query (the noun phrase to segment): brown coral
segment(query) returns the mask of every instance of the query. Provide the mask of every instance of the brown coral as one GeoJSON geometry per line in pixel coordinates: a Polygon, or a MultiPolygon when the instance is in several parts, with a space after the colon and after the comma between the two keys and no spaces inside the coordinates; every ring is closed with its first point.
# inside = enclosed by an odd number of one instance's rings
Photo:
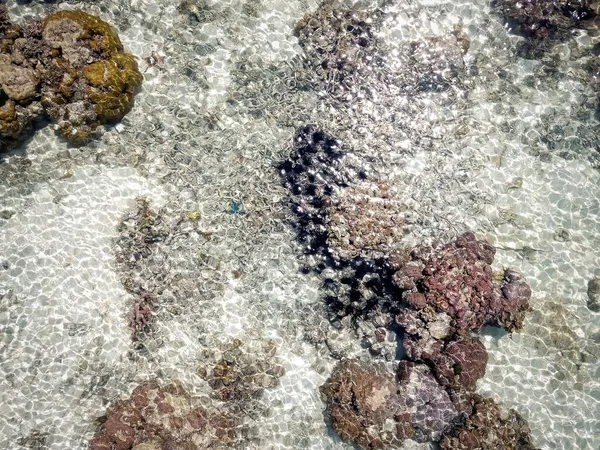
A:
{"type": "Polygon", "coordinates": [[[125,53],[118,36],[109,24],[94,16],[80,11],[61,11],[30,23],[22,29],[10,23],[7,18],[6,9],[1,9],[0,14],[0,97],[0,142],[2,149],[8,149],[27,137],[32,120],[49,116],[57,125],[61,135],[72,144],[84,144],[99,125],[120,120],[132,108],[135,91],[143,80],[134,57],[125,53]]]}
{"type": "Polygon", "coordinates": [[[517,331],[522,327],[524,315],[530,308],[531,291],[524,278],[514,271],[507,270],[498,278],[491,268],[495,253],[494,247],[477,239],[473,233],[465,233],[451,243],[417,247],[411,254],[411,260],[394,274],[393,281],[396,286],[403,291],[402,297],[407,306],[416,310],[431,309],[437,313],[447,313],[452,319],[453,332],[460,335],[479,330],[486,324],[502,327],[510,332],[517,331]]]}
{"type": "Polygon", "coordinates": [[[44,89],[44,104],[53,120],[57,122],[64,138],[75,144],[85,143],[96,127],[105,123],[119,120],[132,108],[135,91],[143,79],[133,55],[123,53],[123,47],[117,35],[107,23],[96,17],[79,11],[61,11],[47,17],[43,23],[42,35],[45,41],[53,48],[58,61],[53,64],[65,66],[62,60],[66,60],[69,64],[65,67],[63,80],[56,90],[52,89],[53,81],[47,84],[48,88],[44,89]]]}
{"type": "Polygon", "coordinates": [[[106,450],[155,449],[176,448],[184,450],[216,449],[231,443],[235,435],[233,422],[228,416],[217,411],[211,411],[195,405],[193,399],[179,383],[173,383],[161,387],[156,381],[149,381],[135,388],[128,400],[118,402],[107,411],[104,423],[90,442],[90,450],[106,450]]]}
{"type": "Polygon", "coordinates": [[[351,441],[362,449],[381,449],[400,445],[402,441],[411,435],[410,416],[403,401],[399,396],[394,378],[382,369],[376,368],[357,361],[343,361],[337,365],[329,379],[321,388],[322,396],[327,405],[327,412],[333,428],[344,441],[351,441]]]}
{"type": "Polygon", "coordinates": [[[463,424],[455,427],[442,438],[440,442],[441,450],[489,450],[504,449],[535,450],[527,424],[513,409],[506,413],[501,410],[496,402],[492,399],[473,394],[471,398],[472,413],[466,418],[463,424]]]}
{"type": "Polygon", "coordinates": [[[370,183],[364,182],[348,188],[325,199],[324,203],[325,221],[328,232],[327,243],[333,255],[339,259],[349,260],[358,256],[373,258],[382,258],[397,250],[399,243],[404,236],[405,217],[407,208],[393,188],[383,183],[370,183]]]}

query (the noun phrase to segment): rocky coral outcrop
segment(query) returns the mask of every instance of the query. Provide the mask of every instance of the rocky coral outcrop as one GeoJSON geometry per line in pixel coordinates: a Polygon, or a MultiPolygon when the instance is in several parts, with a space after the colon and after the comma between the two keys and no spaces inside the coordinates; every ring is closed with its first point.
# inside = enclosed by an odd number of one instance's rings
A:
{"type": "Polygon", "coordinates": [[[455,86],[460,86],[465,70],[465,66],[463,57],[469,46],[468,37],[460,28],[456,28],[453,33],[443,37],[432,37],[411,43],[407,52],[407,67],[411,67],[404,82],[409,89],[415,92],[444,92],[455,86]]]}
{"type": "Polygon", "coordinates": [[[444,347],[437,358],[432,361],[436,378],[441,385],[450,387],[456,390],[465,390],[469,391],[475,389],[477,380],[484,376],[488,359],[487,352],[482,342],[477,338],[469,338],[448,342],[444,347]]]}
{"type": "Polygon", "coordinates": [[[398,372],[398,384],[399,394],[407,404],[413,432],[411,438],[419,442],[427,442],[439,440],[443,432],[449,428],[453,420],[457,417],[458,413],[448,393],[436,380],[427,365],[401,361],[398,372]]]}
{"type": "Polygon", "coordinates": [[[8,22],[5,10],[0,10],[0,142],[5,150],[29,136],[32,121],[49,118],[54,122],[61,136],[72,144],[82,144],[88,141],[92,134],[100,125],[119,120],[132,108],[134,93],[143,80],[134,57],[125,52],[117,34],[109,24],[94,16],[80,11],[62,10],[41,20],[34,20],[23,28],[8,22]]]}
{"type": "Polygon", "coordinates": [[[132,275],[123,279],[122,283],[126,290],[134,296],[134,300],[129,315],[128,325],[132,331],[132,339],[137,340],[147,333],[153,330],[155,316],[153,312],[158,305],[159,297],[153,289],[148,289],[147,283],[133,275],[139,267],[152,253],[153,246],[165,238],[166,233],[161,227],[161,218],[150,206],[146,199],[138,199],[136,211],[128,215],[127,219],[120,223],[117,229],[120,235],[116,243],[116,262],[124,270],[132,275]]]}
{"type": "Polygon", "coordinates": [[[527,42],[521,50],[522,56],[538,57],[555,43],[567,39],[571,34],[573,29],[586,27],[597,14],[597,6],[592,0],[525,0],[493,0],[492,5],[504,18],[511,29],[527,38],[527,42]]]}
{"type": "Polygon", "coordinates": [[[364,76],[381,58],[376,46],[374,17],[361,10],[344,7],[339,0],[324,0],[319,6],[315,13],[305,15],[295,26],[294,33],[298,38],[301,45],[308,56],[307,63],[322,81],[324,89],[340,98],[347,92],[353,89],[354,82],[364,76]]]}
{"type": "Polygon", "coordinates": [[[108,409],[106,416],[102,418],[104,422],[90,443],[90,450],[156,450],[168,448],[175,448],[183,450],[220,449],[227,448],[235,439],[235,425],[231,418],[216,410],[210,411],[199,405],[180,384],[174,383],[161,386],[158,382],[150,381],[136,387],[129,398],[116,404],[108,409]]]}
{"type": "Polygon", "coordinates": [[[61,58],[54,57],[48,62],[56,69],[63,69],[62,79],[56,88],[52,86],[42,90],[42,102],[54,122],[58,124],[61,135],[71,143],[80,144],[87,141],[91,132],[99,125],[121,119],[132,106],[135,91],[142,81],[142,76],[132,55],[125,53],[118,36],[109,24],[94,16],[78,11],[61,11],[44,18],[42,32],[43,41],[52,48],[53,53],[60,54],[61,58]]]}
{"type": "Polygon", "coordinates": [[[513,410],[506,412],[501,410],[498,404],[492,399],[473,394],[470,400],[470,407],[472,412],[462,419],[462,422],[442,437],[440,444],[441,450],[485,450],[506,449],[535,450],[527,424],[518,413],[513,410]]]}
{"type": "Polygon", "coordinates": [[[373,259],[382,258],[400,250],[399,245],[405,234],[405,229],[410,226],[411,217],[406,204],[394,188],[382,182],[376,183],[362,181],[348,188],[335,193],[324,200],[325,225],[327,229],[327,241],[328,249],[335,258],[341,260],[350,260],[357,257],[373,259]]]}
{"type": "Polygon", "coordinates": [[[398,395],[398,388],[394,377],[388,373],[383,368],[375,367],[353,360],[340,362],[334,370],[330,377],[321,388],[322,397],[327,406],[327,414],[333,428],[344,441],[350,441],[356,444],[360,449],[381,449],[401,445],[402,441],[412,435],[411,421],[407,406],[403,399],[398,395]]]}
{"type": "Polygon", "coordinates": [[[525,313],[530,309],[529,302],[532,292],[522,276],[512,270],[505,270],[503,274],[495,275],[490,265],[493,261],[495,253],[494,247],[480,241],[471,233],[465,233],[451,243],[417,247],[411,252],[411,260],[396,272],[393,277],[394,284],[403,291],[402,298],[407,307],[418,311],[430,308],[436,313],[444,313],[451,317],[452,334],[464,335],[471,331],[477,331],[486,324],[502,327],[510,332],[519,330],[522,326],[525,313]]]}
{"type": "MultiPolygon", "coordinates": [[[[432,371],[426,364],[403,361],[399,363],[396,378],[382,366],[375,366],[356,360],[344,360],[338,364],[329,378],[321,388],[322,399],[326,404],[326,414],[333,428],[344,441],[350,441],[363,449],[380,449],[403,445],[403,441],[409,438],[422,443],[439,441],[444,435],[450,435],[458,422],[464,423],[464,417],[474,414],[474,404],[488,401],[468,391],[463,391],[458,397],[453,390],[439,383],[432,371]],[[460,395],[464,397],[458,402],[460,395]]],[[[502,435],[507,433],[500,429],[495,431],[489,430],[480,432],[502,435]]],[[[465,347],[457,351],[450,348],[448,352],[456,354],[469,349],[465,347]]],[[[461,355],[458,359],[464,361],[469,358],[461,355]]],[[[494,427],[489,422],[481,426],[494,427]]],[[[492,400],[493,407],[498,408],[492,400]]]]}
{"type": "Polygon", "coordinates": [[[276,355],[276,345],[271,341],[263,341],[259,340],[243,342],[235,338],[231,343],[223,348],[216,362],[208,360],[206,364],[198,368],[198,372],[210,385],[217,400],[227,402],[231,410],[237,410],[252,415],[261,410],[264,406],[260,399],[264,390],[278,386],[279,380],[285,373],[282,361],[276,355]]]}

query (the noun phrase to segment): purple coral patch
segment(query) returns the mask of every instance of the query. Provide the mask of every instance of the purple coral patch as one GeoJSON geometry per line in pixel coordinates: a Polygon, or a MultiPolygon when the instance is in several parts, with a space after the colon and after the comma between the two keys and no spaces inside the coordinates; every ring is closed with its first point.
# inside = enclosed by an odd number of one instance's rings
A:
{"type": "Polygon", "coordinates": [[[496,279],[490,265],[494,260],[495,248],[476,239],[474,233],[466,233],[446,245],[420,246],[411,253],[412,260],[394,274],[393,281],[398,288],[404,291],[402,295],[403,301],[411,308],[418,310],[430,308],[439,313],[447,313],[452,319],[453,333],[464,335],[471,331],[479,331],[484,324],[500,326],[510,331],[518,330],[522,325],[524,315],[529,309],[530,290],[524,279],[514,271],[506,270],[501,281],[496,279]]]}

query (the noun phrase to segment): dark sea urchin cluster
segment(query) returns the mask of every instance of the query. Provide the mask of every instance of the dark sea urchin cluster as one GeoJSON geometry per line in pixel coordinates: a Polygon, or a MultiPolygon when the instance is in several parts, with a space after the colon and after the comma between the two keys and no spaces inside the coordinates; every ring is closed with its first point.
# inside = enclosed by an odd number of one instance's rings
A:
{"type": "Polygon", "coordinates": [[[30,136],[35,121],[49,119],[56,125],[60,135],[69,142],[77,145],[87,142],[96,128],[103,124],[120,120],[131,108],[135,91],[143,80],[134,57],[125,52],[118,36],[109,24],[96,17],[80,11],[63,10],[39,20],[32,21],[23,28],[10,22],[5,7],[0,4],[0,151],[8,150],[30,136]]]}
{"type": "MultiPolygon", "coordinates": [[[[315,125],[297,129],[290,158],[279,165],[282,182],[290,192],[293,226],[307,256],[307,269],[322,274],[330,320],[337,327],[352,325],[361,330],[368,330],[362,341],[375,357],[382,357],[389,363],[379,365],[355,359],[342,359],[321,389],[327,420],[341,438],[365,449],[380,449],[400,446],[408,438],[421,442],[436,442],[444,449],[488,449],[509,448],[534,449],[527,425],[515,411],[503,412],[493,399],[484,398],[475,393],[476,382],[485,374],[488,356],[484,345],[475,334],[485,325],[500,327],[511,333],[519,330],[530,305],[531,290],[522,275],[507,269],[497,273],[491,268],[496,249],[477,239],[473,233],[463,233],[450,242],[406,248],[402,241],[409,218],[405,208],[391,187],[371,177],[365,165],[338,139],[315,125]],[[396,334],[401,344],[396,349],[380,345],[389,333],[396,334]]],[[[296,28],[309,56],[322,62],[315,70],[329,87],[331,77],[342,80],[346,90],[353,90],[351,84],[360,82],[355,70],[373,49],[369,22],[347,10],[330,12],[326,1],[316,14],[305,17],[296,28]],[[321,27],[319,21],[328,23],[333,16],[359,22],[343,30],[321,27]],[[313,39],[315,33],[347,34],[354,33],[346,39],[335,39],[327,35],[313,39]],[[339,42],[339,46],[325,46],[330,42],[339,42]]]]}
{"type": "MultiPolygon", "coordinates": [[[[366,257],[367,252],[348,259],[341,257],[349,254],[332,246],[331,198],[364,181],[366,174],[342,163],[347,153],[338,140],[312,127],[304,127],[297,132],[293,156],[280,166],[282,178],[292,196],[293,224],[307,253],[317,258],[313,269],[324,273],[329,267],[343,274],[337,280],[325,279],[327,290],[337,292],[326,299],[337,312],[329,317],[351,315],[357,321],[381,321],[381,314],[387,316],[387,330],[402,330],[402,360],[398,361],[395,378],[384,369],[356,360],[341,361],[321,390],[331,427],[345,440],[352,441],[361,448],[386,448],[399,445],[406,437],[421,442],[439,441],[444,448],[502,448],[521,443],[523,449],[533,449],[526,425],[515,412],[508,413],[515,419],[505,420],[494,400],[481,398],[474,392],[476,381],[485,374],[487,352],[479,339],[473,335],[485,325],[501,327],[510,332],[518,331],[528,310],[531,292],[523,277],[511,270],[495,273],[490,266],[496,250],[469,233],[459,236],[452,242],[419,247],[403,253],[394,245],[374,245],[379,249],[376,260],[366,257]],[[482,416],[487,418],[479,428],[473,426],[482,416]],[[395,251],[386,254],[382,249],[390,247],[395,251]]],[[[353,234],[364,237],[365,246],[386,241],[375,235],[367,221],[366,226],[355,228],[353,234]]],[[[375,230],[398,227],[394,214],[375,216],[377,221],[390,220],[386,225],[379,223],[375,230]]],[[[362,211],[360,202],[353,211],[356,216],[368,215],[368,206],[362,211]]],[[[347,241],[345,245],[356,247],[357,237],[347,241]]]]}

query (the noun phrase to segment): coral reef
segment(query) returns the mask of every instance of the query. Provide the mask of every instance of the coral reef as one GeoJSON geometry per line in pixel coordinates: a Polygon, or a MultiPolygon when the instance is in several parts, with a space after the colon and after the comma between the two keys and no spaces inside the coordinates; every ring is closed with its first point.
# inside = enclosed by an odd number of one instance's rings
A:
{"type": "Polygon", "coordinates": [[[429,37],[408,44],[386,43],[380,41],[376,36],[386,20],[391,20],[398,13],[385,2],[372,9],[359,6],[347,6],[338,0],[323,0],[314,13],[305,15],[296,25],[294,31],[307,57],[304,61],[305,68],[313,73],[322,90],[328,93],[330,97],[343,103],[350,103],[357,98],[368,98],[378,91],[373,100],[382,106],[391,91],[382,91],[379,84],[392,89],[396,94],[414,96],[423,93],[447,92],[454,85],[461,85],[460,80],[465,70],[463,56],[469,48],[468,36],[458,27],[443,37],[429,37]],[[399,64],[394,64],[387,56],[392,51],[394,59],[398,58],[399,64]]]}
{"type": "Polygon", "coordinates": [[[329,378],[321,388],[321,395],[327,406],[327,413],[333,428],[344,441],[350,441],[356,444],[360,449],[379,449],[402,445],[402,441],[413,434],[407,406],[397,392],[398,388],[394,377],[381,368],[375,367],[356,361],[347,360],[338,364],[329,378]]]}
{"type": "Polygon", "coordinates": [[[356,80],[364,77],[371,67],[382,61],[376,46],[376,39],[374,33],[374,18],[363,11],[344,7],[339,0],[324,0],[319,6],[315,13],[305,15],[295,26],[294,35],[298,37],[300,44],[308,56],[307,63],[320,79],[325,90],[339,98],[343,98],[346,92],[351,91],[356,80]]]}
{"type": "Polygon", "coordinates": [[[506,412],[502,411],[493,399],[482,397],[473,393],[469,401],[472,413],[463,418],[462,423],[444,435],[440,442],[440,449],[445,450],[486,450],[505,449],[536,450],[531,439],[529,427],[519,414],[512,410],[506,412]]]}
{"type": "Polygon", "coordinates": [[[208,382],[214,392],[214,397],[218,400],[227,402],[231,410],[243,410],[244,414],[250,415],[260,411],[261,404],[259,400],[264,390],[279,385],[279,379],[286,373],[282,363],[276,355],[276,347],[272,341],[249,341],[243,342],[236,338],[231,343],[223,348],[217,361],[201,366],[198,371],[208,382]]]}
{"type": "Polygon", "coordinates": [[[142,76],[132,55],[125,53],[119,38],[110,25],[96,17],[80,11],[62,10],[41,20],[34,20],[23,28],[9,23],[4,5],[0,8],[0,146],[6,150],[26,139],[31,131],[33,121],[49,118],[55,123],[61,136],[73,145],[86,143],[98,126],[119,120],[132,108],[135,91],[142,81],[142,76]]]}
{"type": "Polygon", "coordinates": [[[443,37],[434,37],[411,43],[407,53],[407,65],[410,69],[404,81],[411,89],[417,92],[444,92],[449,90],[452,86],[459,85],[465,69],[463,57],[469,47],[468,38],[458,27],[453,33],[443,37]]]}
{"type": "Polygon", "coordinates": [[[150,292],[145,290],[142,288],[135,301],[130,314],[129,321],[129,326],[132,330],[132,337],[135,341],[140,333],[146,333],[150,331],[152,326],[152,311],[157,303],[158,301],[157,297],[150,292]]]}
{"type": "Polygon", "coordinates": [[[534,449],[526,422],[514,411],[503,412],[493,399],[482,397],[474,393],[475,381],[484,374],[487,357],[485,349],[478,339],[451,342],[438,357],[432,369],[426,364],[400,360],[396,379],[382,366],[373,365],[356,360],[345,360],[339,363],[321,389],[321,394],[326,406],[326,414],[333,428],[343,440],[352,442],[362,449],[382,449],[400,445],[408,438],[421,443],[440,442],[442,449],[486,449],[511,448],[534,449]]]}
{"type": "Polygon", "coordinates": [[[574,28],[585,28],[589,22],[597,15],[596,6],[591,0],[542,0],[530,1],[508,0],[493,0],[492,5],[504,18],[512,29],[527,38],[527,42],[521,49],[521,56],[538,57],[555,43],[567,39],[574,28]]]}
{"type": "Polygon", "coordinates": [[[42,35],[44,42],[52,48],[53,52],[60,54],[62,58],[53,58],[46,64],[58,70],[62,69],[63,78],[57,87],[42,88],[42,102],[51,118],[58,124],[62,136],[71,143],[80,144],[87,141],[91,132],[99,125],[121,119],[131,107],[135,91],[142,81],[142,76],[132,55],[123,52],[123,47],[117,35],[107,23],[94,16],[78,11],[60,11],[45,18],[43,22],[42,35]]]}
{"type": "Polygon", "coordinates": [[[421,442],[427,442],[439,440],[443,432],[447,430],[458,413],[448,393],[436,380],[427,365],[401,361],[398,370],[398,376],[399,392],[409,408],[413,432],[412,439],[421,442]]]}
{"type": "Polygon", "coordinates": [[[328,249],[335,258],[341,260],[350,260],[357,257],[373,259],[383,258],[399,250],[398,244],[405,235],[405,228],[409,226],[410,215],[406,212],[407,208],[394,188],[382,182],[374,183],[364,181],[335,193],[331,196],[324,199],[324,211],[325,217],[324,224],[327,229],[327,241],[328,249]]]}
{"type": "Polygon", "coordinates": [[[235,438],[235,424],[229,416],[216,410],[209,410],[199,405],[180,384],[176,383],[160,386],[158,382],[150,381],[135,388],[128,399],[118,402],[108,409],[106,416],[102,418],[103,424],[90,442],[90,450],[157,450],[169,448],[175,448],[183,450],[222,449],[230,447],[235,438]]]}
{"type": "MultiPolygon", "coordinates": [[[[530,309],[529,303],[531,291],[524,278],[512,270],[506,270],[500,275],[495,275],[490,265],[493,261],[495,253],[494,247],[477,240],[473,233],[465,233],[451,243],[417,247],[411,252],[410,260],[393,275],[393,283],[403,291],[402,299],[408,307],[417,310],[431,309],[436,313],[445,313],[451,317],[452,334],[464,335],[471,331],[479,331],[484,324],[499,326],[510,332],[521,329],[525,313],[530,309]]],[[[405,322],[409,319],[401,318],[400,322],[405,322]]]]}
{"type": "Polygon", "coordinates": [[[448,386],[457,389],[462,389],[471,390],[475,389],[477,380],[484,376],[487,363],[488,357],[485,347],[481,341],[477,338],[469,338],[450,342],[446,344],[436,359],[432,361],[436,378],[442,386],[448,386]]]}
{"type": "MultiPolygon", "coordinates": [[[[519,432],[519,440],[526,441],[530,438],[524,423],[498,420],[498,427],[493,420],[504,416],[494,401],[475,395],[469,385],[468,390],[458,392],[439,383],[429,367],[425,364],[403,361],[399,363],[396,378],[383,367],[355,360],[345,360],[339,363],[320,390],[323,400],[326,404],[326,414],[333,428],[344,441],[350,441],[363,449],[381,449],[401,445],[404,440],[409,438],[418,442],[437,442],[443,439],[449,442],[457,429],[456,423],[463,425],[476,422],[479,417],[481,429],[476,431],[482,436],[490,436],[496,448],[505,448],[514,441],[515,431],[519,432]],[[487,413],[485,421],[478,416],[487,413]]],[[[469,343],[460,349],[449,349],[448,353],[457,354],[470,351],[469,343]]],[[[463,354],[457,358],[464,361],[472,357],[463,354]]],[[[515,412],[510,412],[511,417],[517,417],[515,412]]]]}

